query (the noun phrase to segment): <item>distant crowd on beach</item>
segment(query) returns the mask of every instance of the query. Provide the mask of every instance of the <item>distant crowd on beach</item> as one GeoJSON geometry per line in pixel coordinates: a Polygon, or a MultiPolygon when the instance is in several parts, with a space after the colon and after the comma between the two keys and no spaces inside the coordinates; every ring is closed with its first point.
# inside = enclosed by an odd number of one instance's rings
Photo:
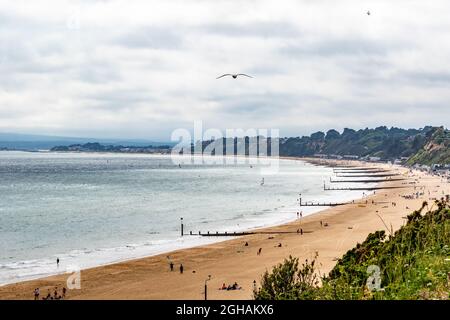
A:
{"type": "Polygon", "coordinates": [[[235,290],[240,290],[243,288],[237,284],[237,283],[236,281],[233,285],[229,285],[227,286],[224,282],[221,288],[218,289],[220,290],[228,290],[226,291],[235,290]]]}
{"type": "MultiPolygon", "coordinates": [[[[61,291],[60,293],[57,286],[54,289],[53,295],[50,289],[48,289],[47,294],[48,295],[42,296],[42,300],[61,300],[65,299],[67,291],[67,290],[64,286],[61,291]]],[[[35,288],[33,292],[34,298],[34,300],[39,300],[41,296],[40,288],[35,288]]],[[[59,268],[60,260],[61,259],[57,258],[56,261],[57,268],[59,268]]]]}
{"type": "MultiPolygon", "coordinates": [[[[65,299],[67,290],[65,289],[67,288],[63,287],[60,293],[57,286],[56,288],[55,286],[54,291],[52,296],[51,291],[52,290],[48,289],[47,295],[42,297],[42,300],[61,300],[65,299]]],[[[34,293],[34,300],[39,300],[40,298],[40,288],[35,288],[34,293]]]]}

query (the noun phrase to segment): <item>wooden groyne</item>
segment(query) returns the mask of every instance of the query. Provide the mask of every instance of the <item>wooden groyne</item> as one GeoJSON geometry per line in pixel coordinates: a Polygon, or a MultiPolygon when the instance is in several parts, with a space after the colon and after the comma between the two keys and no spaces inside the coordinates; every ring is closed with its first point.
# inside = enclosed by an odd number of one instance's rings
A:
{"type": "Polygon", "coordinates": [[[334,173],[383,173],[388,172],[391,170],[334,170],[334,173]]]}
{"type": "Polygon", "coordinates": [[[334,180],[330,178],[330,183],[378,183],[383,182],[400,181],[407,180],[403,178],[387,179],[373,179],[355,180],[334,180]]]}
{"type": "MultiPolygon", "coordinates": [[[[226,236],[233,237],[250,235],[259,234],[265,234],[269,235],[274,234],[295,234],[298,232],[294,231],[260,231],[250,232],[252,231],[246,232],[209,232],[211,231],[203,232],[199,231],[198,233],[193,233],[191,230],[188,235],[193,236],[214,237],[228,237],[226,236]]],[[[303,231],[303,233],[311,233],[311,231],[303,231]]]]}
{"type": "Polygon", "coordinates": [[[388,171],[390,170],[380,167],[334,167],[333,170],[336,171],[370,171],[375,170],[384,171],[388,171]]]}
{"type": "Polygon", "coordinates": [[[326,187],[324,184],[324,190],[327,191],[334,190],[338,191],[340,190],[344,190],[359,191],[357,190],[366,191],[370,191],[387,189],[391,189],[404,188],[404,186],[386,186],[366,187],[326,187]]]}
{"type": "Polygon", "coordinates": [[[351,174],[353,175],[345,174],[340,174],[336,173],[336,177],[367,177],[365,178],[372,177],[388,177],[397,176],[399,175],[394,173],[376,174],[351,174]]]}
{"type": "Polygon", "coordinates": [[[242,236],[255,234],[255,232],[211,232],[207,231],[206,234],[204,231],[203,234],[200,230],[198,233],[193,233],[191,230],[189,234],[189,235],[193,236],[195,235],[213,237],[217,237],[236,236],[242,236]]]}
{"type": "Polygon", "coordinates": [[[327,206],[325,207],[332,206],[330,207],[344,205],[349,204],[348,202],[340,203],[324,203],[326,202],[320,203],[307,202],[305,203],[301,203],[300,206],[303,207],[314,207],[327,206]]]}
{"type": "Polygon", "coordinates": [[[336,202],[328,202],[330,203],[324,202],[320,203],[320,202],[315,203],[311,201],[312,202],[302,202],[302,201],[301,197],[299,203],[300,207],[309,207],[330,206],[337,206],[349,204],[349,202],[340,202],[342,203],[336,202]]]}

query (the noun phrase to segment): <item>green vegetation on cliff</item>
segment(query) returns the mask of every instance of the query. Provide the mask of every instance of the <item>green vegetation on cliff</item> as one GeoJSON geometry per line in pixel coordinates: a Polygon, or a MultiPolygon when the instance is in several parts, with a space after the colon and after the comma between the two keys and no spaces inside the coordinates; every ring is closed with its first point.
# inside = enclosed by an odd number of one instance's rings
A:
{"type": "Polygon", "coordinates": [[[407,223],[395,233],[387,236],[385,231],[378,231],[369,235],[365,241],[347,252],[338,262],[328,275],[319,277],[315,268],[316,261],[306,262],[300,267],[298,259],[290,257],[262,276],[260,288],[253,293],[256,300],[311,299],[323,299],[327,300],[356,299],[450,299],[450,210],[447,202],[442,199],[434,204],[434,209],[422,214],[428,204],[424,203],[421,209],[414,212],[407,217],[407,223]]]}
{"type": "Polygon", "coordinates": [[[346,156],[344,155],[351,155],[361,157],[378,157],[384,160],[392,160],[402,158],[411,158],[408,164],[429,164],[436,163],[445,164],[449,163],[449,131],[441,127],[426,127],[422,129],[412,129],[388,128],[383,126],[374,129],[354,130],[346,128],[341,134],[337,131],[333,129],[328,131],[327,133],[317,132],[309,136],[290,138],[283,138],[280,142],[280,155],[285,156],[313,156],[317,154],[346,156]]]}
{"type": "Polygon", "coordinates": [[[450,131],[445,129],[441,127],[431,131],[427,135],[427,143],[414,155],[409,159],[407,163],[411,165],[418,163],[427,165],[438,164],[450,164],[450,131]]]}
{"type": "Polygon", "coordinates": [[[416,153],[426,142],[426,133],[433,129],[430,126],[420,130],[412,129],[388,128],[383,126],[374,129],[354,130],[346,128],[341,134],[335,130],[329,130],[326,134],[322,132],[317,132],[308,137],[286,138],[281,141],[280,146],[280,154],[288,156],[311,156],[315,154],[340,155],[355,155],[359,157],[379,157],[383,159],[394,159],[402,157],[408,157],[416,153]]]}
{"type": "MultiPolygon", "coordinates": [[[[372,157],[376,157],[382,160],[395,160],[400,158],[404,161],[408,158],[408,165],[421,164],[450,164],[450,132],[442,127],[432,127],[428,126],[421,129],[412,129],[388,128],[384,126],[371,129],[356,130],[345,128],[341,134],[332,128],[325,133],[319,131],[308,136],[285,138],[279,138],[279,156],[311,157],[318,154],[332,156],[355,156],[361,159],[372,157]]],[[[260,136],[251,138],[247,136],[239,138],[224,138],[216,140],[198,141],[195,148],[193,143],[190,148],[188,147],[183,152],[195,153],[197,148],[211,154],[227,154],[227,153],[243,155],[257,155],[261,152],[271,156],[272,139],[260,136]],[[259,146],[267,143],[267,150],[261,151],[259,146]],[[227,145],[233,146],[227,150],[227,145]]],[[[170,153],[172,145],[146,146],[128,146],[94,143],[63,145],[52,148],[51,151],[113,152],[144,153],[152,153],[157,152],[170,153]]]]}
{"type": "MultiPolygon", "coordinates": [[[[325,132],[316,132],[308,136],[279,138],[279,155],[291,157],[332,156],[349,156],[362,159],[373,157],[391,161],[400,159],[404,162],[410,159],[409,164],[449,164],[449,131],[441,127],[432,127],[428,126],[421,129],[414,129],[388,128],[384,126],[373,129],[356,130],[345,128],[342,133],[332,129],[325,132]]],[[[271,154],[270,140],[260,136],[255,140],[247,136],[239,138],[224,138],[220,140],[214,140],[202,141],[202,150],[215,154],[216,151],[225,154],[231,150],[234,154],[247,155],[258,155],[256,146],[251,147],[252,142],[267,143],[267,155],[271,154]],[[234,147],[226,150],[227,143],[234,147]]],[[[194,153],[194,145],[190,151],[194,153]]]]}

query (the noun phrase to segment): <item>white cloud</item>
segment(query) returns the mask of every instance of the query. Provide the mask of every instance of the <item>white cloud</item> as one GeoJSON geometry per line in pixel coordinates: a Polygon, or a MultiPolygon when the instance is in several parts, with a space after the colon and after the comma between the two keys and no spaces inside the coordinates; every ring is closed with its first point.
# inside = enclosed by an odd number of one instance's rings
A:
{"type": "Polygon", "coordinates": [[[435,0],[432,4],[416,0],[380,1],[358,0],[335,1],[329,0],[277,1],[208,1],[204,0],[150,1],[0,1],[0,131],[103,137],[129,137],[168,140],[173,129],[181,126],[191,128],[193,120],[204,120],[206,125],[222,128],[279,128],[282,135],[299,135],[330,128],[390,126],[419,127],[426,125],[450,125],[449,90],[450,77],[449,4],[446,0],[435,0]],[[245,72],[254,75],[254,79],[214,79],[217,75],[229,72],[245,72]]]}

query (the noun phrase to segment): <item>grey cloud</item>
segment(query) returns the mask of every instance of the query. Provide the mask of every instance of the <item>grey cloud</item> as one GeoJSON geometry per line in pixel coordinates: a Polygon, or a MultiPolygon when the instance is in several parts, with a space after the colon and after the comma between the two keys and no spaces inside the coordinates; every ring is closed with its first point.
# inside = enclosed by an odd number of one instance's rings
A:
{"type": "Polygon", "coordinates": [[[103,84],[111,82],[115,82],[123,80],[119,70],[116,69],[111,63],[96,61],[92,61],[76,67],[75,68],[74,72],[76,76],[80,81],[89,83],[98,84],[103,84]]]}
{"type": "Polygon", "coordinates": [[[280,48],[281,53],[292,57],[299,56],[314,56],[325,57],[348,56],[353,56],[355,57],[363,55],[378,56],[383,56],[387,54],[389,50],[385,44],[378,41],[372,41],[361,38],[349,38],[327,39],[326,37],[322,39],[317,39],[311,42],[307,41],[294,44],[288,44],[280,48]]]}
{"type": "Polygon", "coordinates": [[[155,102],[156,98],[152,94],[152,92],[150,92],[144,88],[130,88],[128,89],[102,90],[102,92],[98,92],[89,94],[84,94],[79,97],[87,106],[98,109],[102,109],[114,111],[117,111],[125,109],[133,109],[137,103],[146,103],[155,102]]]}
{"type": "Polygon", "coordinates": [[[310,103],[318,100],[322,101],[327,100],[322,97],[311,95],[279,94],[281,93],[267,93],[265,94],[255,94],[251,95],[247,94],[229,97],[221,96],[216,96],[210,99],[218,102],[222,106],[221,111],[222,114],[227,114],[246,117],[267,118],[272,118],[276,113],[284,114],[288,114],[293,111],[299,103],[300,100],[302,104],[310,103]]]}
{"type": "Polygon", "coordinates": [[[272,63],[268,62],[267,64],[261,65],[257,65],[250,68],[245,72],[247,72],[252,75],[259,76],[268,76],[281,75],[288,74],[290,71],[288,67],[283,65],[276,65],[272,63]]]}
{"type": "Polygon", "coordinates": [[[379,86],[383,86],[389,83],[397,85],[408,86],[425,89],[428,88],[436,88],[450,86],[450,73],[446,71],[436,72],[438,71],[414,71],[404,70],[387,61],[380,60],[376,61],[371,60],[357,65],[350,63],[344,63],[345,68],[348,68],[348,77],[355,85],[355,94],[358,94],[359,91],[364,92],[373,85],[379,86]],[[367,86],[360,86],[359,83],[365,83],[367,86]]]}
{"type": "Polygon", "coordinates": [[[450,86],[450,72],[446,71],[436,72],[428,71],[430,72],[422,71],[417,71],[413,72],[403,72],[399,77],[408,82],[413,83],[419,83],[425,86],[450,86]]]}
{"type": "MultiPolygon", "coordinates": [[[[166,133],[187,119],[201,118],[229,129],[237,122],[240,126],[259,127],[261,123],[282,129],[292,135],[305,134],[334,127],[350,127],[388,125],[414,126],[432,124],[450,125],[449,93],[445,89],[450,83],[449,65],[446,60],[450,53],[450,48],[442,39],[447,38],[448,20],[444,14],[450,7],[441,0],[423,16],[419,0],[412,3],[407,14],[399,12],[394,16],[379,14],[373,16],[373,28],[358,28],[344,18],[340,25],[332,25],[321,16],[317,19],[301,19],[292,12],[322,12],[324,1],[293,1],[282,5],[274,2],[254,1],[244,10],[238,9],[228,1],[202,1],[209,14],[205,15],[197,9],[198,2],[180,1],[164,4],[143,2],[109,1],[81,1],[81,29],[68,31],[65,18],[72,4],[76,7],[80,1],[70,2],[46,8],[46,3],[38,3],[39,10],[23,10],[20,4],[10,1],[0,9],[0,119],[15,119],[5,122],[10,130],[58,130],[60,135],[66,132],[83,132],[88,136],[95,130],[129,136],[141,131],[157,135],[166,133]],[[215,77],[221,72],[247,72],[256,78],[215,82],[215,77]],[[217,18],[217,10],[220,6],[222,18],[217,18]],[[420,28],[420,35],[412,33],[420,28]]],[[[326,7],[341,19],[348,13],[343,6],[327,0],[326,7]]],[[[380,0],[380,8],[393,9],[396,5],[387,0],[380,0]]],[[[349,5],[358,3],[350,0],[349,5]]]]}
{"type": "Polygon", "coordinates": [[[135,29],[116,37],[113,41],[114,44],[129,48],[146,49],[163,49],[174,50],[181,49],[183,43],[183,39],[182,35],[172,30],[170,26],[166,27],[156,27],[149,26],[135,29]]]}
{"type": "Polygon", "coordinates": [[[220,23],[208,24],[202,26],[197,29],[203,32],[209,34],[231,37],[249,37],[272,38],[297,38],[301,36],[300,30],[294,25],[288,22],[276,21],[271,22],[250,22],[243,24],[220,23]]]}

